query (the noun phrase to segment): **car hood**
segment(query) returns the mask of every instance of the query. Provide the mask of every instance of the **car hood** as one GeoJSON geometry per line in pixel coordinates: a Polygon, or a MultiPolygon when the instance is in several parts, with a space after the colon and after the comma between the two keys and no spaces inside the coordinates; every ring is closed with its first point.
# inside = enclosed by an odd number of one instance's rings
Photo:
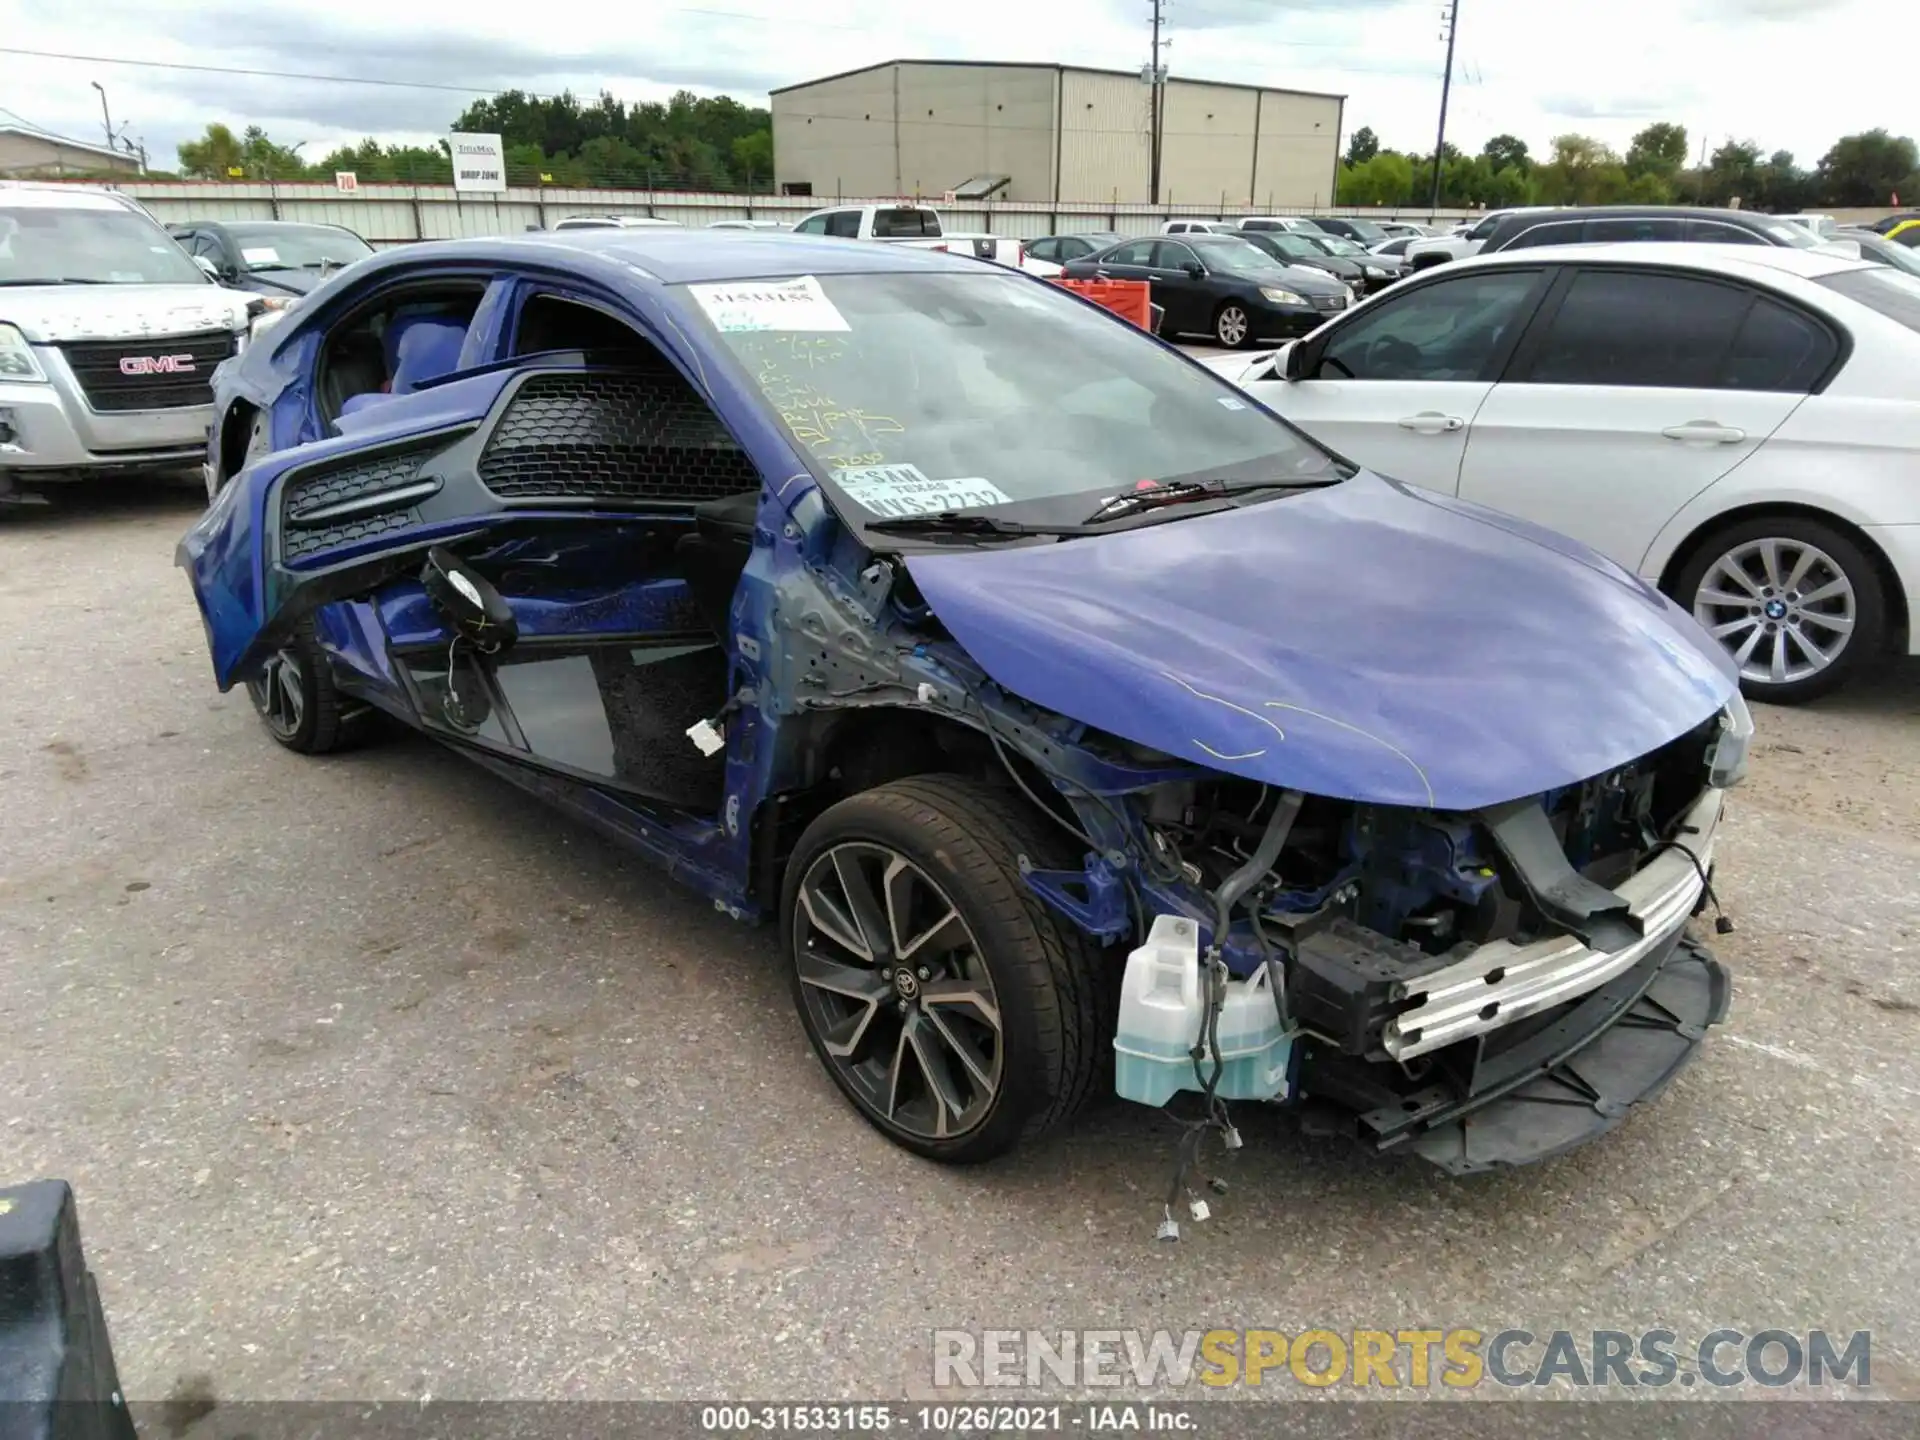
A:
{"type": "Polygon", "coordinates": [[[0,289],[0,321],[18,326],[30,342],[47,343],[100,339],[142,339],[210,330],[243,328],[247,320],[247,298],[211,284],[184,283],[153,285],[126,284],[38,286],[0,289]]]}
{"type": "Polygon", "coordinates": [[[1732,660],[1682,611],[1637,577],[1569,540],[1514,518],[1362,472],[1345,483],[1252,505],[1064,543],[909,556],[906,566],[936,616],[993,682],[1024,699],[1110,733],[1205,766],[1313,794],[1384,804],[1468,811],[1586,779],[1641,756],[1710,719],[1735,692],[1732,660]]]}

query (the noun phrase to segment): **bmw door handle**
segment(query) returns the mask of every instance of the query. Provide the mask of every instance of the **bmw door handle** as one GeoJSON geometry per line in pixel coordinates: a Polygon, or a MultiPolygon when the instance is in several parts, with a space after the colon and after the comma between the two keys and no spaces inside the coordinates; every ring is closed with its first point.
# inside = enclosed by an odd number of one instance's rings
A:
{"type": "Polygon", "coordinates": [[[1442,414],[1437,412],[1423,412],[1400,419],[1397,424],[1402,428],[1424,434],[1438,434],[1457,431],[1463,428],[1465,423],[1461,417],[1442,414]]]}
{"type": "Polygon", "coordinates": [[[1707,444],[1736,444],[1747,438],[1743,430],[1709,421],[1692,421],[1684,424],[1664,428],[1661,432],[1665,438],[1684,443],[1707,444]]]}

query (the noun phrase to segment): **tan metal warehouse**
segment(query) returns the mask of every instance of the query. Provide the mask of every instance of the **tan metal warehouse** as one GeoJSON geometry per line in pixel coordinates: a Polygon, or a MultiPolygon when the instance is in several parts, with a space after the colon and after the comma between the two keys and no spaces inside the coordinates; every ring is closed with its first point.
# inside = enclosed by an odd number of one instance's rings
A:
{"type": "MultiPolygon", "coordinates": [[[[897,60],[771,91],[776,179],[783,193],[820,197],[931,196],[994,185],[992,199],[1021,202],[1138,204],[1150,201],[1151,86],[1137,73],[1015,63],[897,60]]],[[[1164,82],[1160,203],[1283,211],[1330,205],[1341,141],[1344,96],[1172,78],[1164,82]]]]}

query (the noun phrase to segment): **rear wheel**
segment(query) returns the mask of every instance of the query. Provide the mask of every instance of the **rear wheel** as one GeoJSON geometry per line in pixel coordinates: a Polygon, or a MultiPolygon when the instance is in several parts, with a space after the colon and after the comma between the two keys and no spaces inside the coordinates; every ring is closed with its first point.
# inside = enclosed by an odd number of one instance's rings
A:
{"type": "Polygon", "coordinates": [[[1067,1121],[1086,1101],[1109,1062],[1116,975],[1108,957],[1041,903],[1020,877],[1021,855],[1042,866],[1062,861],[1051,827],[1012,796],[957,776],[923,776],[882,785],[834,805],[807,828],[789,864],[782,903],[784,939],[796,1003],[809,1040],[839,1088],[869,1122],[898,1145],[928,1158],[959,1164],[990,1159],[1067,1121]]]}
{"type": "Polygon", "coordinates": [[[1251,343],[1253,339],[1252,323],[1247,311],[1237,303],[1227,301],[1215,314],[1213,328],[1217,342],[1226,348],[1237,348],[1251,343]]]}
{"type": "Polygon", "coordinates": [[[303,622],[286,646],[268,658],[257,675],[246,682],[246,691],[269,734],[283,746],[300,754],[318,755],[345,748],[361,740],[373,717],[370,708],[342,696],[334,684],[330,664],[316,639],[310,622],[303,622]]]}
{"type": "Polygon", "coordinates": [[[1675,596],[1730,654],[1740,668],[1742,690],[1750,699],[1781,704],[1799,703],[1830,692],[1879,649],[1886,624],[1885,593],[1878,571],[1854,541],[1831,525],[1796,515],[1742,521],[1709,536],[1679,576],[1675,596]]]}

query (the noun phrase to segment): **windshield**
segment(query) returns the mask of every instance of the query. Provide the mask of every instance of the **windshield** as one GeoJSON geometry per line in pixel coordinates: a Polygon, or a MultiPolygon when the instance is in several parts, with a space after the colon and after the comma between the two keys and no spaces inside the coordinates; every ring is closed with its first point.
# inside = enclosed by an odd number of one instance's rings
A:
{"type": "Polygon", "coordinates": [[[1779,220],[1762,221],[1759,228],[1776,241],[1795,248],[1812,248],[1822,243],[1822,237],[1802,224],[1779,220]]]}
{"type": "Polygon", "coordinates": [[[980,274],[880,273],[684,286],[684,311],[736,358],[750,386],[779,419],[842,516],[855,523],[948,510],[987,510],[1029,521],[1078,521],[1105,497],[1176,479],[1318,484],[1345,478],[1344,466],[1220,379],[1154,343],[1135,328],[1039,281],[982,267],[980,274]]]}
{"type": "Polygon", "coordinates": [[[1317,243],[1334,255],[1345,256],[1363,256],[1367,253],[1364,247],[1346,238],[1328,235],[1323,237],[1316,237],[1317,243]]]}
{"type": "Polygon", "coordinates": [[[131,284],[149,283],[212,284],[168,234],[142,215],[118,209],[11,207],[0,204],[0,284],[61,283],[131,284]]]}
{"type": "Polygon", "coordinates": [[[1374,222],[1358,219],[1349,219],[1347,223],[1353,235],[1366,244],[1374,244],[1389,238],[1388,232],[1374,222]]]}
{"type": "Polygon", "coordinates": [[[1842,271],[1819,278],[1818,283],[1868,307],[1916,332],[1920,332],[1920,277],[1877,264],[1864,268],[1842,271]]]}
{"type": "Polygon", "coordinates": [[[1254,275],[1278,271],[1284,268],[1276,259],[1255,244],[1235,238],[1193,245],[1202,260],[1211,268],[1233,274],[1254,275]]]}
{"type": "Polygon", "coordinates": [[[251,226],[237,225],[226,226],[246,267],[252,271],[283,269],[321,268],[324,264],[347,265],[372,253],[371,247],[350,232],[328,226],[285,224],[251,226]]]}
{"type": "Polygon", "coordinates": [[[1325,257],[1328,252],[1323,250],[1313,241],[1300,236],[1281,232],[1271,233],[1264,237],[1267,243],[1280,253],[1295,258],[1312,260],[1325,257]]]}

